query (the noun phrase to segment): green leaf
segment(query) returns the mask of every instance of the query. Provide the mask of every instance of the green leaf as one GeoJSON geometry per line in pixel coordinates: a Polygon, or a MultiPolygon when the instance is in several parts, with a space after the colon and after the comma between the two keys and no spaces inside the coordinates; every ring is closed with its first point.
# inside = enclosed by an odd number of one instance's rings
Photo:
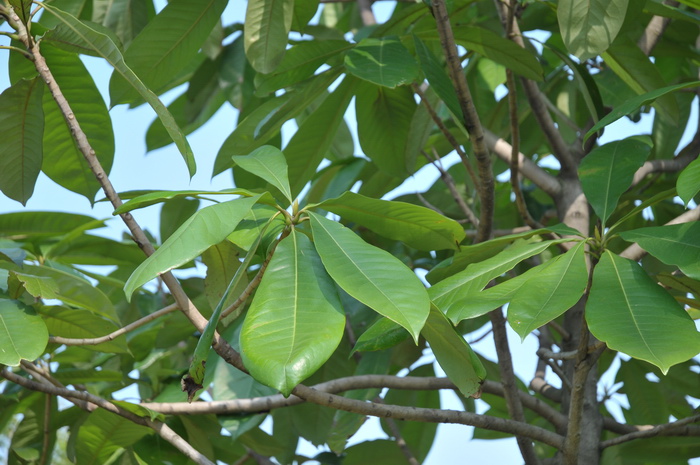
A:
{"type": "MultiPolygon", "coordinates": [[[[39,310],[44,319],[49,332],[52,336],[77,339],[102,337],[120,329],[116,324],[99,316],[87,310],[56,306],[42,306],[39,310]]],[[[128,353],[125,337],[120,336],[114,340],[95,345],[82,346],[87,349],[99,352],[118,353],[124,354],[128,353]]]]}
{"type": "Polygon", "coordinates": [[[426,251],[446,249],[456,249],[465,237],[464,229],[460,224],[434,211],[424,207],[403,202],[374,199],[350,192],[345,192],[338,198],[326,200],[317,206],[326,210],[335,213],[345,220],[359,224],[381,235],[394,240],[399,240],[416,249],[426,251]]]}
{"type": "Polygon", "coordinates": [[[32,2],[31,0],[8,0],[9,4],[25,26],[31,22],[31,17],[30,17],[32,2]]]}
{"type": "Polygon", "coordinates": [[[315,372],[329,358],[340,342],[344,330],[345,316],[333,282],[324,269],[321,260],[307,237],[292,230],[291,234],[280,242],[276,250],[248,311],[242,328],[240,341],[244,363],[255,379],[280,391],[286,396],[299,383],[315,372]]]}
{"type": "Polygon", "coordinates": [[[700,158],[691,162],[679,175],[676,186],[679,197],[684,201],[686,206],[700,191],[700,158]]]}
{"type": "Polygon", "coordinates": [[[430,313],[421,334],[426,338],[438,362],[450,379],[464,396],[468,397],[480,392],[481,381],[486,377],[486,371],[481,362],[471,348],[446,317],[436,306],[432,304],[430,313]]]}
{"type": "Polygon", "coordinates": [[[132,41],[155,16],[155,10],[152,3],[139,0],[111,0],[109,1],[96,2],[93,6],[93,16],[94,20],[99,20],[101,24],[110,29],[115,33],[120,40],[124,48],[128,48],[132,41]]]}
{"type": "Polygon", "coordinates": [[[37,177],[41,168],[43,155],[42,148],[42,140],[44,128],[44,117],[42,105],[42,95],[45,87],[39,77],[31,80],[23,79],[0,94],[0,138],[3,142],[0,148],[0,189],[8,197],[25,205],[28,199],[32,196],[37,177]]]}
{"type": "Polygon", "coordinates": [[[377,85],[392,88],[400,85],[409,84],[418,80],[420,75],[420,70],[414,58],[397,38],[364,38],[353,49],[346,53],[344,60],[346,70],[360,78],[377,85]]]}
{"type": "Polygon", "coordinates": [[[287,163],[283,153],[278,148],[271,146],[262,146],[246,156],[232,156],[234,163],[241,168],[263,179],[279,189],[289,202],[291,204],[293,200],[289,184],[287,163]]]}
{"type": "Polygon", "coordinates": [[[345,456],[343,460],[343,465],[365,465],[368,463],[380,463],[384,465],[404,465],[407,461],[405,456],[401,451],[394,440],[378,439],[380,440],[365,441],[350,447],[345,450],[345,456]]]}
{"type": "MultiPolygon", "coordinates": [[[[159,92],[187,65],[192,62],[219,19],[228,2],[224,0],[202,0],[195,2],[187,0],[175,0],[169,2],[132,42],[124,54],[124,60],[129,67],[149,89],[159,92]]],[[[112,106],[133,101],[138,95],[130,82],[122,74],[114,72],[109,87],[112,106]]]]}
{"type": "MultiPolygon", "coordinates": [[[[657,92],[666,84],[659,70],[639,48],[636,43],[629,39],[619,40],[608,49],[603,55],[606,64],[633,90],[640,95],[652,92],[657,92]]],[[[669,95],[661,94],[656,97],[653,105],[667,121],[677,123],[679,111],[676,99],[669,95]]]]}
{"type": "Polygon", "coordinates": [[[271,73],[283,59],[285,52],[293,17],[294,0],[283,0],[279,1],[271,0],[249,0],[246,11],[244,34],[245,52],[249,62],[259,73],[271,73]]]}
{"type": "Polygon", "coordinates": [[[625,241],[636,242],[645,250],[667,264],[677,266],[689,277],[700,280],[700,222],[695,222],[644,228],[622,232],[620,235],[625,241]]]}
{"type": "MultiPolygon", "coordinates": [[[[539,81],[543,81],[543,69],[535,56],[529,51],[519,46],[513,42],[485,28],[472,26],[454,28],[454,37],[457,44],[463,46],[469,51],[473,51],[502,65],[523,77],[539,81]]],[[[436,30],[425,32],[418,32],[417,36],[424,40],[440,40],[436,30]]]]}
{"type": "Polygon", "coordinates": [[[283,152],[289,166],[289,175],[292,196],[296,198],[311,178],[316,174],[316,170],[321,161],[328,155],[341,123],[344,122],[344,115],[353,96],[357,80],[345,78],[338,86],[308,117],[304,119],[299,128],[285,148],[283,152]],[[324,131],[319,131],[318,127],[324,127],[324,131]]]}
{"type": "Polygon", "coordinates": [[[77,432],[78,438],[75,446],[76,462],[87,465],[94,465],[107,463],[114,453],[135,443],[143,437],[153,433],[150,428],[136,424],[129,420],[103,409],[98,409],[91,413],[87,420],[82,424],[77,432]]]}
{"type": "Polygon", "coordinates": [[[324,63],[353,47],[352,43],[342,40],[310,40],[300,42],[287,50],[282,61],[271,74],[258,74],[255,79],[256,89],[257,94],[267,94],[276,90],[294,85],[312,76],[317,69],[324,63]]]}
{"type": "Polygon", "coordinates": [[[103,226],[94,223],[94,218],[89,216],[59,212],[49,212],[45,211],[31,212],[24,211],[22,212],[8,213],[0,215],[0,236],[25,236],[33,238],[38,237],[46,237],[62,235],[82,226],[92,223],[91,230],[103,226]]]}
{"type": "Polygon", "coordinates": [[[45,324],[40,316],[32,308],[17,300],[0,299],[0,356],[0,364],[12,366],[19,366],[21,359],[33,361],[43,353],[48,341],[48,332],[45,324]]]}
{"type": "MultiPolygon", "coordinates": [[[[114,211],[112,215],[117,215],[138,209],[143,208],[172,199],[183,198],[206,198],[210,196],[223,195],[240,195],[244,197],[251,197],[257,195],[245,189],[234,188],[217,191],[185,190],[186,191],[153,191],[134,197],[114,211]]],[[[269,203],[274,204],[274,201],[268,196],[261,196],[261,203],[269,203]]]]}
{"type": "Polygon", "coordinates": [[[366,243],[352,231],[335,222],[309,211],[313,233],[314,243],[326,269],[336,283],[351,296],[407,329],[416,342],[429,312],[430,304],[426,290],[416,275],[397,259],[387,252],[366,243]]]}
{"type": "Polygon", "coordinates": [[[658,98],[672,92],[688,88],[700,86],[700,81],[694,81],[692,82],[674,85],[656,89],[628,100],[623,104],[619,106],[603,118],[588,131],[584,137],[584,142],[591,136],[606,126],[616,121],[622,117],[631,114],[643,106],[652,103],[658,98]]]}
{"type": "Polygon", "coordinates": [[[86,309],[97,315],[103,316],[115,322],[120,323],[114,306],[106,295],[100,290],[92,285],[88,280],[71,273],[50,267],[25,264],[20,268],[5,262],[0,262],[0,267],[16,272],[14,274],[29,293],[36,297],[41,297],[49,299],[58,299],[69,305],[86,309]],[[47,284],[48,280],[40,278],[47,278],[53,283],[47,284]]]}
{"type": "Polygon", "coordinates": [[[465,318],[475,316],[471,315],[467,316],[463,313],[465,309],[458,302],[467,300],[479,294],[491,280],[510,270],[523,260],[543,252],[552,245],[569,240],[535,242],[523,240],[518,241],[501,252],[485,260],[470,264],[464,270],[437,283],[428,289],[428,293],[433,303],[454,322],[458,322],[465,318]]]}
{"type": "Polygon", "coordinates": [[[409,335],[403,327],[388,318],[380,317],[377,321],[368,328],[357,340],[355,345],[352,350],[352,353],[359,351],[362,352],[384,350],[393,347],[407,338],[409,335]]]}
{"type": "Polygon", "coordinates": [[[261,196],[256,196],[248,198],[242,198],[209,206],[199,211],[191,217],[152,255],[145,260],[131,275],[125,285],[125,294],[129,300],[136,289],[157,276],[181,265],[191,260],[213,245],[217,244],[225,239],[248,213],[261,196]]]}
{"type": "Polygon", "coordinates": [[[526,282],[514,295],[508,307],[508,322],[522,340],[533,331],[556,318],[573,306],[582,296],[587,284],[588,275],[585,258],[585,242],[581,242],[568,251],[527,272],[520,276],[530,275],[526,282]]]}
{"type": "Polygon", "coordinates": [[[557,18],[564,42],[569,52],[583,61],[596,56],[607,50],[619,32],[624,21],[627,10],[628,0],[595,0],[588,2],[581,2],[574,0],[563,0],[558,3],[557,10],[557,18]]]}
{"type": "Polygon", "coordinates": [[[657,366],[665,373],[673,365],[689,359],[700,352],[700,336],[692,320],[675,299],[662,288],[655,283],[637,263],[605,251],[594,271],[590,295],[586,305],[586,319],[590,329],[594,336],[607,344],[611,349],[620,351],[636,358],[647,361],[657,366]]]}
{"type": "MultiPolygon", "coordinates": [[[[109,174],[113,163],[115,146],[111,119],[105,104],[91,76],[77,54],[65,52],[47,43],[42,45],[42,52],[53,75],[70,105],[74,115],[104,169],[109,174]]],[[[62,112],[50,92],[45,92],[43,96],[44,124],[42,169],[47,176],[63,187],[86,197],[92,204],[96,194],[102,187],[91,170],[83,154],[78,148],[71,131],[62,112]]]]}
{"type": "Polygon", "coordinates": [[[283,124],[290,119],[300,114],[309,104],[317,99],[335,81],[339,74],[339,70],[330,70],[304,81],[299,87],[280,96],[267,101],[257,107],[237,125],[235,129],[224,142],[217,156],[214,166],[213,175],[218,174],[231,167],[231,155],[247,155],[267,142],[278,134],[283,124]]]}
{"type": "MultiPolygon", "coordinates": [[[[123,77],[149,104],[155,111],[175,143],[187,164],[189,173],[192,177],[196,170],[196,166],[193,153],[186,138],[165,106],[152,91],[147,88],[144,84],[125,63],[122,54],[110,37],[97,31],[69,14],[47,4],[44,5],[45,10],[54,15],[60,23],[65,25],[65,30],[70,34],[71,44],[75,44],[74,49],[78,51],[85,49],[93,50],[99,56],[105,59],[115,68],[115,72],[123,77]]],[[[68,42],[64,36],[63,41],[64,45],[68,42]]]]}
{"type": "Polygon", "coordinates": [[[178,198],[169,200],[164,203],[160,212],[159,238],[161,243],[165,242],[184,222],[198,211],[200,204],[200,199],[190,199],[183,196],[178,198]]]}
{"type": "Polygon", "coordinates": [[[462,121],[463,117],[456,91],[453,84],[444,68],[440,63],[437,58],[419,37],[414,35],[414,39],[416,50],[420,63],[422,69],[431,87],[445,104],[457,121],[462,121]]]}
{"type": "Polygon", "coordinates": [[[412,118],[416,108],[416,104],[411,90],[406,86],[393,89],[364,83],[358,89],[356,96],[356,113],[359,141],[364,153],[375,162],[379,169],[389,174],[402,178],[408,173],[413,171],[413,166],[407,167],[404,158],[406,141],[408,137],[412,118]]]}
{"type": "Polygon", "coordinates": [[[589,202],[604,226],[617,205],[620,197],[631,185],[634,174],[644,163],[649,155],[651,148],[646,141],[635,138],[629,138],[619,141],[615,141],[593,149],[582,161],[578,170],[582,188],[589,202]]]}

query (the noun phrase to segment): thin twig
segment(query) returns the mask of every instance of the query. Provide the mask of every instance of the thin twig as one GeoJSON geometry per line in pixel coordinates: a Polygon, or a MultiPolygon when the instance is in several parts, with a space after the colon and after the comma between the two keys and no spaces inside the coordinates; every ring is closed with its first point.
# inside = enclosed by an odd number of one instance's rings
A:
{"type": "Polygon", "coordinates": [[[624,443],[636,439],[656,436],[669,431],[678,429],[696,422],[700,422],[700,414],[697,414],[677,421],[659,425],[642,431],[638,431],[601,442],[600,447],[602,449],[624,443]]]}
{"type": "Polygon", "coordinates": [[[436,151],[433,152],[434,158],[429,155],[424,151],[420,151],[436,168],[440,173],[441,178],[447,187],[451,195],[468,221],[476,228],[478,228],[480,221],[464,200],[456,187],[456,184],[453,177],[449,173],[442,165],[440,158],[436,151]]]}
{"type": "Polygon", "coordinates": [[[412,88],[416,94],[420,97],[421,101],[431,118],[443,134],[452,147],[459,156],[461,161],[475,186],[478,185],[478,180],[471,163],[468,158],[462,147],[446,126],[428,100],[420,86],[414,83],[412,84],[412,88]]]}
{"type": "MultiPolygon", "coordinates": [[[[410,465],[420,465],[420,463],[414,455],[402,435],[395,420],[392,418],[385,418],[385,421],[389,428],[394,439],[394,440],[409,464],[410,465]]],[[[377,397],[374,401],[382,404],[384,403],[382,397],[377,397]]]]}
{"type": "Polygon", "coordinates": [[[364,26],[369,26],[377,24],[376,19],[372,11],[371,4],[371,0],[357,0],[358,8],[359,6],[361,18],[364,26]]]}
{"type": "Polygon", "coordinates": [[[107,335],[95,338],[67,338],[56,336],[51,336],[48,342],[72,346],[95,345],[111,341],[122,335],[134,330],[160,317],[173,312],[179,309],[178,304],[171,304],[152,313],[107,335]]]}
{"type": "Polygon", "coordinates": [[[28,389],[66,398],[75,398],[95,404],[104,409],[127,419],[137,424],[151,428],[190,459],[200,465],[215,465],[207,457],[197,451],[186,441],[171,429],[164,423],[139,416],[107,400],[89,393],[51,386],[27,379],[3,368],[0,372],[0,376],[12,382],[28,389]]]}
{"type": "Polygon", "coordinates": [[[449,74],[455,88],[462,113],[465,128],[469,134],[477,164],[479,179],[477,186],[480,202],[480,216],[478,230],[475,242],[481,242],[490,239],[493,224],[495,183],[489,151],[484,140],[484,131],[474,104],[458,54],[457,49],[444,0],[432,0],[432,11],[435,18],[441,45],[445,54],[449,74]]]}

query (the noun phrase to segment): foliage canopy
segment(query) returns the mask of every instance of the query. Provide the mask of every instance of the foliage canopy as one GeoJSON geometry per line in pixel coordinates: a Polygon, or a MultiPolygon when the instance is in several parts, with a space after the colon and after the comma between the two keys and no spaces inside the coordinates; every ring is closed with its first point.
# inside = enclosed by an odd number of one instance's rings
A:
{"type": "Polygon", "coordinates": [[[0,420],[10,464],[84,463],[304,463],[421,463],[430,452],[439,422],[472,425],[479,440],[515,436],[525,463],[597,464],[682,463],[699,455],[700,337],[697,328],[700,292],[700,129],[690,110],[697,106],[699,6],[695,0],[530,1],[434,0],[395,3],[390,19],[378,25],[369,0],[326,2],[315,0],[248,0],[244,24],[227,24],[221,19],[228,0],[172,0],[157,13],[152,0],[56,0],[49,2],[2,0],[0,15],[10,86],[0,94],[0,189],[6,197],[26,205],[40,173],[92,202],[109,200],[129,231],[118,241],[95,234],[106,221],[74,213],[24,211],[0,215],[0,420]],[[110,107],[150,105],[157,117],[145,135],[149,151],[174,143],[192,177],[203,154],[194,153],[187,138],[226,104],[238,109],[238,123],[218,151],[212,175],[232,173],[233,187],[220,191],[120,191],[108,178],[116,156],[110,107]],[[507,325],[522,338],[537,337],[538,370],[528,383],[514,375],[507,325]],[[423,193],[386,197],[426,165],[434,165],[441,177],[423,193]],[[96,56],[112,66],[107,107],[80,55],[96,56]],[[389,439],[347,445],[369,415],[380,416],[389,439]],[[654,119],[648,134],[610,138],[608,126],[621,118],[636,120],[654,119]],[[141,228],[130,212],[154,206],[161,208],[159,238],[141,228]],[[465,342],[492,336],[498,361],[490,361],[465,342]],[[464,411],[441,409],[437,389],[454,389],[464,411]],[[330,449],[313,458],[296,454],[299,437],[330,449]],[[113,392],[134,384],[143,403],[112,400],[113,392]],[[207,276],[176,279],[171,270],[192,270],[205,264],[207,276]],[[291,120],[298,127],[284,145],[280,129],[291,120]],[[158,97],[174,87],[182,92],[167,106],[158,97]],[[422,353],[431,355],[447,377],[438,377],[422,353]],[[272,436],[259,428],[264,419],[272,418],[272,436]],[[488,407],[477,415],[477,401],[488,407]]]}

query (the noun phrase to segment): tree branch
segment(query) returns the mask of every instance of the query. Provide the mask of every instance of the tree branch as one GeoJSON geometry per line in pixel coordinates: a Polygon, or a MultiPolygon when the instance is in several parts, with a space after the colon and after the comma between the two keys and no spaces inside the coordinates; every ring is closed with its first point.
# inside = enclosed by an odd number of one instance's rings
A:
{"type": "MultiPolygon", "coordinates": [[[[638,41],[638,45],[639,47],[645,55],[649,56],[651,52],[658,42],[661,36],[670,22],[670,18],[667,18],[659,16],[653,16],[638,41]]],[[[665,4],[674,7],[679,5],[679,1],[666,1],[665,4]]]]}
{"type": "Polygon", "coordinates": [[[479,226],[475,242],[481,242],[490,239],[494,213],[494,194],[495,184],[489,152],[484,140],[484,132],[470,92],[458,53],[444,0],[432,0],[432,11],[435,18],[441,45],[445,54],[449,74],[456,90],[466,130],[469,134],[477,163],[477,167],[480,181],[477,185],[481,205],[479,226]]]}
{"type": "Polygon", "coordinates": [[[164,423],[151,420],[145,417],[141,417],[125,409],[102,398],[83,391],[78,391],[46,385],[20,376],[3,368],[0,372],[0,376],[12,382],[28,389],[66,398],[69,399],[76,398],[97,405],[106,410],[123,417],[137,424],[148,427],[158,433],[162,438],[170,443],[187,457],[200,465],[215,465],[207,457],[197,451],[186,441],[164,423]]]}
{"type": "MultiPolygon", "coordinates": [[[[561,185],[557,178],[551,175],[541,168],[522,153],[518,153],[519,163],[519,170],[522,175],[529,179],[536,185],[546,193],[552,197],[557,196],[561,190],[561,185]]],[[[486,129],[484,130],[485,142],[489,149],[494,152],[497,156],[510,165],[512,158],[512,147],[508,142],[486,129]]]]}
{"type": "Polygon", "coordinates": [[[67,338],[56,336],[49,337],[49,342],[71,346],[95,345],[111,341],[122,335],[140,327],[160,317],[173,312],[179,309],[178,304],[171,304],[148,315],[107,335],[95,338],[67,338]]]}
{"type": "Polygon", "coordinates": [[[642,438],[651,437],[667,433],[671,430],[675,431],[680,428],[687,427],[691,424],[696,422],[700,422],[700,414],[697,414],[677,421],[659,425],[640,431],[633,432],[611,439],[601,442],[600,447],[602,449],[620,444],[637,439],[642,438]]]}
{"type": "Polygon", "coordinates": [[[376,24],[376,19],[372,11],[371,4],[371,0],[356,0],[359,7],[362,20],[364,26],[370,26],[376,24]]]}

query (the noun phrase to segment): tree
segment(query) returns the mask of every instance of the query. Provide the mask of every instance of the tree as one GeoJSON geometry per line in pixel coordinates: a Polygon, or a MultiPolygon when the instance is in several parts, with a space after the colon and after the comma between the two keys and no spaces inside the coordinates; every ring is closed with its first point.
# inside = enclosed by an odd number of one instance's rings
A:
{"type": "Polygon", "coordinates": [[[245,24],[222,24],[226,0],[172,1],[157,13],[151,0],[32,2],[4,0],[0,6],[11,85],[0,96],[0,188],[4,195],[26,205],[40,173],[94,203],[101,191],[129,230],[120,242],[93,234],[105,221],[73,213],[23,212],[0,215],[0,343],[2,427],[11,463],[105,463],[111,459],[121,463],[290,463],[311,460],[295,453],[299,436],[331,450],[314,458],[320,463],[420,463],[430,450],[438,422],[472,425],[478,438],[515,437],[526,464],[599,464],[682,463],[699,455],[700,337],[693,319],[700,315],[700,208],[694,203],[700,189],[700,133],[690,108],[697,105],[697,3],[629,0],[540,2],[443,0],[397,3],[389,21],[377,25],[370,1],[320,3],[316,0],[248,1],[245,24]],[[232,170],[235,187],[221,191],[120,191],[108,178],[115,156],[111,116],[79,55],[100,57],[115,69],[109,81],[110,106],[149,104],[158,116],[146,133],[149,151],[174,142],[192,177],[198,164],[186,136],[204,125],[223,104],[239,110],[238,124],[218,152],[213,175],[232,170]],[[506,325],[523,338],[537,337],[538,370],[530,381],[515,376],[506,325]],[[435,165],[441,176],[425,193],[385,199],[385,195],[425,165],[435,165]],[[653,114],[651,134],[599,141],[606,127],[620,118],[636,119],[653,114]],[[368,416],[379,416],[390,439],[346,445],[368,416]],[[162,203],[160,238],[141,228],[130,212],[162,203]],[[465,340],[485,335],[494,339],[498,363],[482,358],[465,340]],[[438,389],[454,389],[464,411],[440,409],[438,389]],[[111,394],[135,382],[142,404],[113,400],[111,394]],[[191,269],[206,264],[206,277],[176,278],[171,270],[191,269]],[[355,148],[345,114],[354,105],[360,148],[355,148]],[[186,89],[167,108],[157,96],[184,83],[186,89]],[[415,364],[427,349],[447,376],[436,377],[431,364],[415,364]],[[297,129],[285,145],[279,135],[284,122],[295,120],[297,129]],[[615,417],[608,408],[625,394],[629,406],[615,417]],[[454,151],[461,161],[449,168],[442,159],[454,151]],[[478,398],[490,407],[483,415],[474,410],[478,398]],[[603,375],[620,384],[604,392],[603,375]],[[272,436],[258,427],[271,416],[272,436]],[[692,137],[678,147],[688,125],[692,137]],[[85,265],[110,265],[106,273],[85,265]],[[57,396],[71,403],[59,409],[57,396]]]}

